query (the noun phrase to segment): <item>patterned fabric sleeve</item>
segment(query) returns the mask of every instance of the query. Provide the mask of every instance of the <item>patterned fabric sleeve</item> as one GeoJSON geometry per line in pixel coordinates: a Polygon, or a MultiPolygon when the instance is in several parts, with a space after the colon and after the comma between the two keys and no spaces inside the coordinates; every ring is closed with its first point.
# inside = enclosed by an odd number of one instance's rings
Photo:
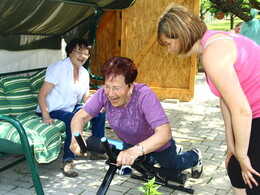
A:
{"type": "Polygon", "coordinates": [[[142,99],[141,103],[141,107],[144,113],[145,117],[147,121],[154,130],[157,127],[166,123],[169,123],[168,119],[160,102],[155,93],[148,87],[144,90],[142,94],[143,94],[141,98],[142,99]]]}

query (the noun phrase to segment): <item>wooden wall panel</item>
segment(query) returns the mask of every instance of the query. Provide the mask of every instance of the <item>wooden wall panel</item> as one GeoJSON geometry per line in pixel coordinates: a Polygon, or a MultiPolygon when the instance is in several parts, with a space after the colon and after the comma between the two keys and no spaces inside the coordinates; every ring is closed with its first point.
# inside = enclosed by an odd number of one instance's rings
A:
{"type": "Polygon", "coordinates": [[[188,101],[192,100],[194,93],[194,87],[195,75],[197,70],[196,57],[194,56],[185,59],[179,58],[172,54],[168,53],[165,47],[160,46],[157,42],[157,23],[160,16],[168,5],[173,2],[186,6],[198,14],[199,12],[199,0],[192,1],[182,0],[157,0],[153,1],[149,0],[136,0],[135,4],[131,7],[122,11],[109,11],[106,17],[110,16],[109,20],[103,17],[99,27],[103,30],[98,32],[97,42],[98,60],[98,66],[100,67],[106,60],[115,55],[119,55],[131,58],[136,64],[139,74],[137,80],[137,82],[146,84],[152,88],[161,100],[170,98],[182,101],[188,101]]]}

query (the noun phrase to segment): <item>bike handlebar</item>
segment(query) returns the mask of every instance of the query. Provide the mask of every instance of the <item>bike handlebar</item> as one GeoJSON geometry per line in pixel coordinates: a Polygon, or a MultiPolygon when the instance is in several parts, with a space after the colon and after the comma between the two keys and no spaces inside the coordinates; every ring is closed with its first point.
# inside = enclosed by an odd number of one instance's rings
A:
{"type": "Polygon", "coordinates": [[[101,142],[103,143],[104,149],[109,158],[112,163],[116,163],[117,162],[117,158],[114,153],[113,153],[111,148],[106,137],[102,137],[104,138],[101,138],[101,142]]]}

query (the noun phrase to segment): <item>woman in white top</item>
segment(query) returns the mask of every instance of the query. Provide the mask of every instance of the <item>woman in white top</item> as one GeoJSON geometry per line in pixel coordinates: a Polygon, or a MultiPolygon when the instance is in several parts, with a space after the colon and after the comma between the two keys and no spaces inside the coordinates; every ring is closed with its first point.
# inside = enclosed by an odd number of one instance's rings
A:
{"type": "MultiPolygon", "coordinates": [[[[80,38],[76,38],[71,40],[66,47],[67,58],[59,61],[49,66],[47,69],[44,82],[39,92],[38,99],[39,105],[37,106],[36,113],[42,117],[42,122],[50,125],[55,123],[54,119],[62,120],[66,125],[66,137],[64,145],[64,151],[62,169],[65,176],[72,177],[76,177],[78,174],[73,165],[74,155],[69,148],[71,141],[71,131],[70,126],[71,120],[75,113],[83,106],[78,103],[82,100],[85,102],[90,98],[89,91],[89,73],[83,66],[91,55],[91,45],[86,41],[80,38]]],[[[92,119],[92,134],[96,137],[100,138],[104,136],[105,118],[105,113],[101,113],[92,119]]]]}

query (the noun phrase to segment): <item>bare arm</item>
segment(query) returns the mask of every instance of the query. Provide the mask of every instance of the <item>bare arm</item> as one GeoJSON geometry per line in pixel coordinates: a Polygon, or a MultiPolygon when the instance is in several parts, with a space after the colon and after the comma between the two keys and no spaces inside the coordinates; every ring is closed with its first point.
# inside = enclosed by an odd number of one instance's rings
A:
{"type": "Polygon", "coordinates": [[[234,148],[234,139],[232,130],[232,126],[231,122],[232,123],[230,114],[229,110],[224,101],[221,97],[220,100],[220,105],[223,118],[225,126],[226,134],[227,143],[227,147],[234,148]]]}
{"type": "Polygon", "coordinates": [[[203,54],[203,62],[205,70],[212,81],[222,96],[226,106],[230,113],[231,120],[231,124],[233,129],[235,148],[235,155],[239,162],[242,169],[242,173],[244,181],[251,187],[251,182],[257,184],[252,175],[253,174],[260,175],[251,166],[250,160],[247,155],[251,130],[252,112],[250,106],[246,97],[241,87],[235,70],[233,65],[236,59],[236,48],[235,43],[231,40],[218,40],[208,45],[203,54]]]}
{"type": "Polygon", "coordinates": [[[43,121],[41,122],[48,124],[53,124],[56,122],[50,117],[46,101],[47,96],[54,87],[55,86],[51,83],[44,81],[42,86],[39,92],[38,97],[38,102],[41,110],[42,116],[43,121]]]}
{"type": "Polygon", "coordinates": [[[233,52],[237,50],[231,43],[227,43],[223,48],[219,40],[210,44],[206,49],[207,51],[204,52],[203,57],[204,67],[209,77],[212,81],[221,94],[230,113],[235,139],[236,158],[245,158],[247,155],[247,149],[248,149],[251,126],[252,115],[250,106],[244,93],[241,87],[233,65],[237,54],[233,52]]]}
{"type": "Polygon", "coordinates": [[[84,125],[92,119],[92,115],[91,117],[83,108],[76,113],[72,119],[71,124],[72,138],[70,148],[73,153],[77,155],[83,155],[80,153],[80,149],[77,143],[75,137],[74,139],[74,134],[77,132],[79,132],[82,136],[84,125]]]}
{"type": "Polygon", "coordinates": [[[220,100],[220,105],[223,118],[225,126],[226,137],[227,147],[227,154],[225,166],[227,167],[231,156],[235,154],[235,147],[233,131],[232,127],[232,123],[230,114],[229,110],[224,101],[221,97],[220,100]]]}
{"type": "MultiPolygon", "coordinates": [[[[139,143],[142,147],[143,145],[144,153],[145,154],[147,154],[159,149],[167,143],[172,137],[170,126],[167,122],[166,124],[164,124],[155,128],[155,134],[152,135],[152,136],[145,140],[139,143]]],[[[142,152],[136,147],[138,146],[134,146],[130,148],[121,152],[120,153],[117,158],[117,166],[124,165],[132,165],[135,159],[142,155],[142,152]]]]}

